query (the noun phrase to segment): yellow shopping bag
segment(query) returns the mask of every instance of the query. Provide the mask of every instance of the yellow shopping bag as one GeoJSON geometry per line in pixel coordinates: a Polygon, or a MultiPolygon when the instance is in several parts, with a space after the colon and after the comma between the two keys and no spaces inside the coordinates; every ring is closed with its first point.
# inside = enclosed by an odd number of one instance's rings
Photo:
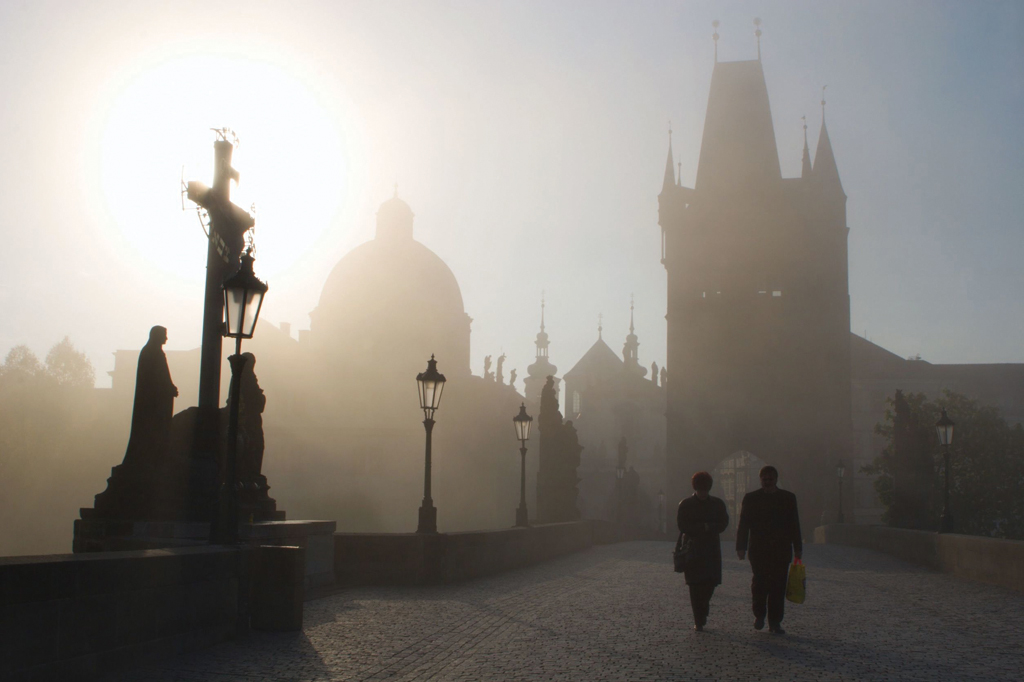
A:
{"type": "Polygon", "coordinates": [[[805,567],[800,559],[795,559],[789,570],[786,595],[786,599],[799,605],[805,601],[806,591],[806,574],[805,567]]]}

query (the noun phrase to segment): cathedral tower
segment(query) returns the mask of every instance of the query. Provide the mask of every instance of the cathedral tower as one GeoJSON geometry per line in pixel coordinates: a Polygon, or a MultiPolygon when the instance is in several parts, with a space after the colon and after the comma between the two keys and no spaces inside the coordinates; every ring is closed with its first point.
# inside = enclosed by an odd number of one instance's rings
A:
{"type": "MultiPolygon", "coordinates": [[[[806,534],[818,521],[825,504],[824,482],[831,491],[836,461],[850,453],[850,367],[846,203],[824,118],[813,166],[805,150],[802,178],[782,178],[762,64],[758,61],[715,62],[694,188],[683,187],[673,173],[671,143],[659,205],[663,262],[668,275],[667,362],[674,375],[667,388],[667,462],[672,500],[689,494],[689,478],[695,470],[712,470],[736,453],[744,451],[780,468],[780,485],[798,493],[806,534]]],[[[756,487],[756,471],[748,474],[756,487]]]]}

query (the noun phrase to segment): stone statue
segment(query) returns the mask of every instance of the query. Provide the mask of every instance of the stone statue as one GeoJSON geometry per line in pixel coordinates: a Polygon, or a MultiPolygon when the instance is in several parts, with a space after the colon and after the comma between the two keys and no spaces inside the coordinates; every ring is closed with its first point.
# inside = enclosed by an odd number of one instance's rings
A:
{"type": "Polygon", "coordinates": [[[141,350],[139,356],[130,435],[123,463],[128,467],[147,466],[160,461],[166,452],[169,438],[174,398],[178,396],[178,391],[171,379],[165,354],[162,349],[167,340],[167,329],[161,326],[155,326],[150,329],[149,340],[141,350]]]}
{"type": "Polygon", "coordinates": [[[658,370],[658,366],[656,362],[652,362],[651,369],[651,378],[655,386],[658,386],[659,375],[658,370]]]}
{"type": "Polygon", "coordinates": [[[514,388],[516,380],[517,374],[517,369],[512,369],[510,373],[509,382],[510,387],[514,388]]]}
{"type": "Polygon", "coordinates": [[[506,356],[503,352],[497,360],[496,375],[496,380],[498,384],[504,384],[503,366],[506,356]]]}
{"type": "Polygon", "coordinates": [[[549,376],[541,391],[540,412],[538,420],[539,440],[539,467],[537,477],[537,519],[544,523],[574,521],[580,518],[577,502],[579,481],[577,470],[581,460],[582,447],[579,443],[578,435],[570,420],[563,423],[558,403],[553,376],[549,376]]]}
{"type": "Polygon", "coordinates": [[[666,367],[662,367],[660,371],[660,384],[662,387],[666,387],[667,383],[668,372],[666,367]]]}
{"type": "MultiPolygon", "coordinates": [[[[276,501],[268,497],[269,486],[266,477],[261,473],[265,446],[262,417],[266,403],[266,398],[254,371],[255,356],[248,352],[243,354],[246,360],[243,367],[240,382],[239,422],[236,472],[241,487],[239,496],[244,519],[252,516],[254,520],[264,520],[272,517],[276,509],[276,501]]],[[[230,395],[224,411],[230,410],[231,400],[230,395]]],[[[228,418],[226,413],[222,420],[226,426],[228,418]]]]}
{"type": "Polygon", "coordinates": [[[493,378],[493,373],[490,372],[490,368],[492,363],[491,358],[493,357],[490,355],[486,355],[484,361],[484,378],[486,379],[493,378]]]}

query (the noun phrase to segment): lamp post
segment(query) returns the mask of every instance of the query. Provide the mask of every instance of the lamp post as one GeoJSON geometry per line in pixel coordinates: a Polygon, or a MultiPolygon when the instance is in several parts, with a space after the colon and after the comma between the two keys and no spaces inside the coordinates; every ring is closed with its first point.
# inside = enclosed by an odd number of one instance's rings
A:
{"type": "Polygon", "coordinates": [[[842,502],[843,484],[843,480],[845,476],[845,466],[842,460],[839,460],[837,467],[837,475],[839,487],[839,500],[837,522],[841,524],[845,523],[842,502]]]}
{"type": "Polygon", "coordinates": [[[666,498],[663,490],[659,490],[657,495],[658,503],[658,528],[661,534],[665,534],[667,532],[666,527],[666,511],[665,502],[666,498]]]}
{"type": "Polygon", "coordinates": [[[944,462],[944,497],[943,510],[940,518],[939,533],[950,533],[953,529],[953,520],[950,509],[950,462],[949,447],[952,441],[954,422],[948,417],[944,408],[942,408],[940,420],[935,425],[940,444],[943,448],[944,462]]]}
{"type": "Polygon", "coordinates": [[[252,338],[254,330],[268,286],[256,277],[253,270],[253,258],[248,251],[241,257],[241,264],[237,272],[222,283],[225,305],[224,336],[236,339],[235,353],[228,358],[231,369],[230,402],[227,451],[216,520],[211,526],[211,541],[226,544],[238,543],[239,506],[237,472],[237,447],[241,377],[247,359],[241,354],[241,340],[252,338]]]}
{"type": "Polygon", "coordinates": [[[620,461],[616,469],[616,502],[617,506],[616,513],[616,522],[622,523],[623,491],[623,482],[626,471],[624,464],[624,461],[620,461]]]}
{"type": "Polygon", "coordinates": [[[526,499],[525,459],[527,450],[526,442],[529,438],[532,421],[532,417],[527,414],[525,408],[525,403],[522,403],[519,413],[513,417],[513,421],[517,438],[521,443],[520,453],[521,457],[521,495],[520,504],[516,513],[516,527],[529,527],[526,499]]]}
{"type": "Polygon", "coordinates": [[[417,533],[437,533],[436,516],[436,509],[433,505],[431,494],[431,439],[432,429],[435,423],[433,417],[439,406],[446,378],[436,370],[436,361],[432,355],[426,371],[418,374],[417,378],[420,406],[424,413],[425,418],[423,422],[426,434],[424,496],[419,512],[419,517],[417,533]]]}

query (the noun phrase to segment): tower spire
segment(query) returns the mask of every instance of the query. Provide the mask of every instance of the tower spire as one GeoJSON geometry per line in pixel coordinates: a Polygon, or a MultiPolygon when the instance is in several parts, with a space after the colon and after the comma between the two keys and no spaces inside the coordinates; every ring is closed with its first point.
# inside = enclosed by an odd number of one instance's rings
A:
{"type": "Polygon", "coordinates": [[[630,322],[629,333],[626,338],[623,348],[623,358],[625,367],[628,372],[641,377],[646,375],[647,369],[640,366],[638,358],[638,352],[639,342],[634,327],[634,297],[631,293],[630,306],[630,322]]]}
{"type": "Polygon", "coordinates": [[[669,127],[668,131],[669,141],[668,153],[666,163],[663,185],[663,191],[675,186],[676,184],[675,169],[673,161],[672,138],[672,132],[671,121],[669,121],[669,127]]]}
{"type": "Polygon", "coordinates": [[[811,175],[812,169],[809,151],[807,132],[806,116],[802,116],[801,119],[803,123],[802,128],[803,126],[804,143],[802,159],[802,169],[801,178],[808,179],[811,175]]]}
{"type": "Polygon", "coordinates": [[[762,34],[760,27],[762,22],[760,18],[756,17],[754,20],[754,24],[756,28],[755,34],[757,41],[757,58],[759,62],[761,59],[761,43],[760,39],[762,34]]]}
{"type": "Polygon", "coordinates": [[[599,340],[602,339],[602,335],[603,327],[602,325],[603,315],[602,313],[599,313],[598,318],[598,326],[599,340]]]}
{"type": "Polygon", "coordinates": [[[544,333],[545,327],[545,291],[542,290],[541,311],[541,316],[540,331],[544,333]]]}
{"type": "Polygon", "coordinates": [[[718,55],[717,44],[719,37],[717,30],[719,25],[719,21],[717,19],[712,21],[712,25],[714,29],[713,37],[714,45],[714,60],[717,65],[718,59],[718,55]]]}
{"type": "Polygon", "coordinates": [[[813,177],[821,189],[831,193],[837,193],[845,197],[842,187],[826,124],[824,91],[827,85],[822,88],[823,95],[821,101],[822,111],[822,124],[815,154],[813,169],[813,177]]]}

